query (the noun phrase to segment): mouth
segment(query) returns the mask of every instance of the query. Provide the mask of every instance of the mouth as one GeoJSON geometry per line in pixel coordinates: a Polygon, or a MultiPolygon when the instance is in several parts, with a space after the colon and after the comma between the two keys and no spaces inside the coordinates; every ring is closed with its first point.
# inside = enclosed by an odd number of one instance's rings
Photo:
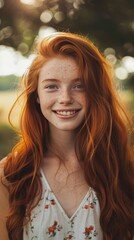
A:
{"type": "Polygon", "coordinates": [[[73,110],[53,110],[53,112],[60,116],[66,116],[64,117],[69,116],[74,116],[75,114],[81,110],[82,109],[75,109],[73,110]]]}

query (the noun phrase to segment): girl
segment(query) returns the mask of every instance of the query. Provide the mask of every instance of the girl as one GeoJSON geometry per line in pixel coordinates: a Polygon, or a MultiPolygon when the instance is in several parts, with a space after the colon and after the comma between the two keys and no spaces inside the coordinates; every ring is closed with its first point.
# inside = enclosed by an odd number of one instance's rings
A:
{"type": "Polygon", "coordinates": [[[38,50],[37,55],[26,74],[23,78],[25,87],[24,96],[25,102],[20,121],[21,137],[19,143],[15,146],[10,154],[0,162],[1,175],[0,196],[0,239],[5,240],[36,240],[34,239],[45,240],[49,239],[58,240],[82,240],[86,239],[99,240],[132,240],[134,233],[134,217],[133,213],[134,205],[134,198],[133,162],[131,150],[129,145],[127,129],[125,124],[126,116],[119,103],[115,94],[112,82],[112,76],[110,66],[92,43],[88,40],[80,36],[69,33],[57,33],[43,39],[40,44],[38,50]]]}

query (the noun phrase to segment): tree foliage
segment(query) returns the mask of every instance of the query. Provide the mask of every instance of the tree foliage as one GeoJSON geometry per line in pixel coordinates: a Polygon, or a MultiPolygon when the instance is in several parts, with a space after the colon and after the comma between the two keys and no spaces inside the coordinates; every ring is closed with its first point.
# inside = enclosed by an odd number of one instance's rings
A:
{"type": "Polygon", "coordinates": [[[30,5],[22,3],[21,0],[0,0],[1,7],[0,12],[1,19],[0,44],[11,46],[21,51],[25,54],[29,53],[33,44],[34,40],[38,33],[40,27],[45,27],[49,26],[54,28],[59,31],[68,31],[80,33],[88,36],[103,50],[108,47],[111,47],[115,49],[118,56],[123,57],[121,56],[127,55],[134,56],[134,16],[133,12],[134,6],[134,0],[62,0],[33,0],[34,4],[30,5]]]}

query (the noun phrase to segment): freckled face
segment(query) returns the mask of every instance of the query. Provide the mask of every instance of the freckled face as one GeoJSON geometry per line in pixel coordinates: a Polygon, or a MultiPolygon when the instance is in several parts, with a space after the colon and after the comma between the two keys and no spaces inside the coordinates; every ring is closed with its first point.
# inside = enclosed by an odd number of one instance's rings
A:
{"type": "Polygon", "coordinates": [[[84,87],[81,81],[79,74],[79,70],[78,66],[76,62],[73,58],[67,57],[58,56],[50,59],[43,66],[40,71],[38,82],[38,100],[42,113],[49,123],[50,128],[53,129],[55,128],[64,131],[74,131],[83,121],[85,117],[86,108],[86,104],[84,87]]]}

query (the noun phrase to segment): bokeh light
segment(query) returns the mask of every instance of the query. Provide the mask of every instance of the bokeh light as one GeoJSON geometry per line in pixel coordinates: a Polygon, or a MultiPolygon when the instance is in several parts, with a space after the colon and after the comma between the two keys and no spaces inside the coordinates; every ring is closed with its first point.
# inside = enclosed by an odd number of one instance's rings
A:
{"type": "Polygon", "coordinates": [[[4,0],[0,0],[0,7],[1,9],[4,5],[4,0]]]}
{"type": "Polygon", "coordinates": [[[122,58],[122,62],[124,67],[126,68],[129,73],[130,73],[134,72],[134,58],[130,56],[126,56],[122,58]]]}
{"type": "Polygon", "coordinates": [[[11,27],[9,26],[6,27],[0,30],[0,41],[4,40],[2,39],[7,39],[8,38],[12,35],[13,31],[11,27]]]}
{"type": "Polygon", "coordinates": [[[110,48],[106,48],[104,51],[104,55],[106,56],[110,54],[115,55],[115,49],[108,47],[110,48]]]}
{"type": "Polygon", "coordinates": [[[36,38],[42,38],[51,34],[57,31],[53,28],[51,27],[43,26],[41,27],[40,28],[38,33],[38,37],[36,38]]]}
{"type": "Polygon", "coordinates": [[[106,57],[106,58],[112,65],[116,64],[117,60],[118,59],[114,56],[116,55],[110,54],[109,53],[106,57]]]}
{"type": "Polygon", "coordinates": [[[128,76],[128,73],[126,69],[122,67],[117,67],[115,70],[115,74],[117,78],[121,80],[125,80],[128,76]]]}
{"type": "Polygon", "coordinates": [[[40,17],[40,20],[45,23],[48,23],[52,20],[53,16],[52,12],[50,10],[46,10],[43,12],[42,13],[40,17]]]}
{"type": "Polygon", "coordinates": [[[24,55],[28,53],[29,49],[29,48],[28,44],[27,44],[23,42],[21,42],[18,46],[18,51],[19,51],[24,55]]]}
{"type": "Polygon", "coordinates": [[[31,41],[31,36],[33,35],[33,31],[31,29],[28,29],[24,30],[23,34],[23,38],[27,41],[31,41]]]}
{"type": "Polygon", "coordinates": [[[59,11],[58,11],[54,14],[54,18],[56,22],[60,22],[63,21],[64,17],[65,17],[63,12],[59,11]]]}
{"type": "Polygon", "coordinates": [[[32,5],[36,3],[36,0],[21,0],[19,1],[25,4],[32,5]]]}
{"type": "Polygon", "coordinates": [[[42,5],[44,1],[45,0],[20,0],[20,2],[24,4],[33,6],[34,7],[38,7],[42,6],[42,5]]]}

